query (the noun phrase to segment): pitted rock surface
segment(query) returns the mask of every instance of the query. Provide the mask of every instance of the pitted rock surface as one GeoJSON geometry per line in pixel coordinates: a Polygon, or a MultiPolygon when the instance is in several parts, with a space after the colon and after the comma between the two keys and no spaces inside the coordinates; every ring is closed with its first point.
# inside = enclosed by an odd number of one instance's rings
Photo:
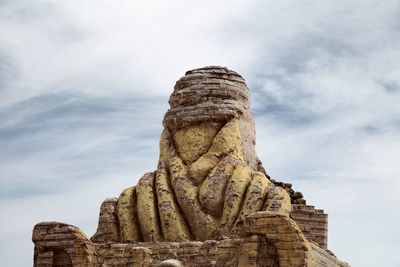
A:
{"type": "Polygon", "coordinates": [[[306,204],[302,194],[293,190],[291,184],[270,180],[255,152],[255,128],[249,100],[249,91],[244,80],[239,74],[224,67],[211,66],[189,71],[177,81],[169,100],[170,108],[165,114],[163,122],[164,129],[161,135],[159,144],[160,154],[156,170],[144,174],[137,184],[123,190],[119,197],[106,199],[101,206],[98,229],[90,241],[79,228],[67,224],[54,222],[40,223],[35,226],[32,239],[35,244],[34,266],[58,266],[62,267],[83,266],[101,267],[106,266],[263,266],[283,267],[318,266],[348,267],[349,265],[338,260],[327,248],[327,215],[322,211],[306,204]]]}
{"type": "Polygon", "coordinates": [[[238,237],[246,216],[253,212],[262,211],[271,211],[288,216],[292,209],[290,197],[284,189],[275,186],[260,169],[261,164],[256,155],[254,119],[250,110],[249,91],[243,78],[235,72],[223,67],[212,66],[186,72],[185,76],[178,80],[169,101],[170,109],[166,112],[163,122],[164,128],[160,142],[160,157],[156,171],[147,173],[142,177],[137,185],[126,190],[122,193],[116,205],[116,211],[121,242],[146,241],[176,241],[218,239],[225,237],[238,237]]]}
{"type": "Polygon", "coordinates": [[[250,109],[249,92],[244,80],[239,74],[224,67],[211,66],[192,70],[185,73],[187,74],[177,81],[169,100],[170,108],[164,116],[163,125],[172,132],[184,127],[188,127],[206,122],[226,122],[234,118],[240,119],[241,143],[246,164],[253,169],[257,170],[258,159],[255,151],[255,130],[254,119],[250,109]]]}

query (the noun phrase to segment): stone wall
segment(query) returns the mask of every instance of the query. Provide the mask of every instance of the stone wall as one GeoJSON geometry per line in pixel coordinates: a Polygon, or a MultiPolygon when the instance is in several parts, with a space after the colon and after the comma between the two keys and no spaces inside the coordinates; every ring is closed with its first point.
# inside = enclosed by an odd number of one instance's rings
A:
{"type": "Polygon", "coordinates": [[[293,210],[291,214],[291,218],[295,220],[306,237],[310,240],[316,243],[323,248],[327,248],[328,228],[328,215],[323,213],[325,212],[320,209],[315,209],[315,206],[305,205],[293,204],[293,210]]]}
{"type": "Polygon", "coordinates": [[[68,267],[77,266],[81,267],[86,266],[94,266],[92,264],[94,252],[94,245],[80,229],[76,227],[67,224],[55,222],[44,222],[38,224],[34,227],[32,239],[35,244],[34,257],[34,267],[53,267],[57,266],[68,267]]]}
{"type": "Polygon", "coordinates": [[[312,249],[317,262],[317,265],[323,267],[329,267],[333,266],[344,267],[350,267],[349,263],[339,261],[334,255],[334,254],[329,251],[325,250],[314,244],[311,244],[312,249]]]}
{"type": "Polygon", "coordinates": [[[107,198],[101,205],[98,223],[98,227],[96,233],[91,237],[91,241],[96,242],[100,242],[113,241],[115,242],[120,240],[120,236],[118,224],[118,219],[116,213],[117,202],[118,198],[107,198]]]}
{"type": "Polygon", "coordinates": [[[90,267],[163,266],[191,266],[195,267],[206,266],[231,266],[248,267],[252,266],[289,267],[312,266],[349,267],[346,263],[341,262],[331,253],[309,242],[295,222],[287,216],[268,212],[258,212],[248,216],[243,226],[244,230],[241,238],[219,240],[176,242],[141,242],[125,243],[109,242],[93,243],[76,227],[66,224],[54,222],[40,223],[35,226],[33,233],[33,240],[35,244],[34,267],[49,267],[53,266],[64,267],[81,267],[86,266],[90,267]],[[172,258],[177,265],[168,265],[172,258]]]}

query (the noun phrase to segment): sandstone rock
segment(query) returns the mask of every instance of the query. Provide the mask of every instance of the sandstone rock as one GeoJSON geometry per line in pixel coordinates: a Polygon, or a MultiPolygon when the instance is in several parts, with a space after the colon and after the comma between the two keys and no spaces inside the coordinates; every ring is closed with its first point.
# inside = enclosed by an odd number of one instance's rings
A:
{"type": "Polygon", "coordinates": [[[303,198],[303,194],[300,192],[296,192],[294,193],[292,198],[294,199],[298,199],[303,198]]]}
{"type": "Polygon", "coordinates": [[[120,222],[116,224],[121,235],[119,241],[176,241],[218,239],[225,236],[236,237],[247,214],[261,210],[266,210],[288,215],[291,210],[290,197],[287,192],[271,183],[263,172],[262,164],[255,153],[255,136],[254,119],[250,111],[249,92],[243,78],[236,73],[225,68],[211,66],[187,72],[176,84],[169,100],[170,107],[163,119],[164,130],[160,139],[160,156],[157,170],[144,175],[134,189],[127,189],[131,198],[126,198],[127,193],[121,194],[116,211],[120,222]]]}
{"type": "Polygon", "coordinates": [[[211,266],[347,266],[327,251],[327,215],[311,206],[306,206],[302,193],[293,191],[291,184],[270,179],[255,151],[255,129],[249,101],[249,91],[243,78],[235,72],[223,67],[210,66],[189,71],[176,84],[169,100],[170,108],[165,114],[163,122],[164,129],[160,138],[160,155],[156,170],[143,175],[137,185],[125,189],[118,198],[106,199],[101,206],[97,232],[90,240],[76,227],[59,223],[42,223],[35,226],[33,234],[35,245],[35,266],[211,266]]]}
{"type": "Polygon", "coordinates": [[[91,239],[91,241],[96,242],[119,241],[119,226],[118,219],[116,214],[117,198],[108,198],[103,202],[101,206],[98,226],[97,231],[91,239]]]}

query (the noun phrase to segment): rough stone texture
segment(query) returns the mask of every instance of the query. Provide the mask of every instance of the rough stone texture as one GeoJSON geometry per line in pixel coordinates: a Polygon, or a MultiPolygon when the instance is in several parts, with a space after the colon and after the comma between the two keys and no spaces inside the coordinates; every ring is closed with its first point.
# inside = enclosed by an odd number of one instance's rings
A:
{"type": "Polygon", "coordinates": [[[240,136],[244,159],[247,165],[256,171],[258,162],[255,150],[255,128],[254,119],[250,111],[249,92],[244,80],[239,74],[226,68],[212,66],[204,68],[196,69],[187,72],[185,76],[178,80],[169,101],[171,107],[164,116],[163,126],[173,132],[174,130],[191,126],[207,121],[225,122],[238,117],[240,121],[240,136]]]}
{"type": "MultiPolygon", "coordinates": [[[[273,184],[277,186],[281,187],[286,190],[289,195],[291,199],[291,203],[293,204],[297,204],[306,205],[306,201],[303,197],[303,195],[301,192],[297,192],[292,189],[292,184],[288,183],[280,182],[275,181],[275,179],[270,179],[273,184]]],[[[265,175],[269,178],[271,178],[265,173],[265,169],[264,171],[265,175]]]]}
{"type": "Polygon", "coordinates": [[[262,166],[255,153],[255,139],[254,120],[250,110],[249,92],[243,78],[236,73],[225,68],[215,67],[208,67],[190,71],[177,82],[169,101],[170,108],[165,115],[163,123],[165,127],[160,139],[160,154],[157,170],[145,174],[134,188],[128,189],[121,194],[115,216],[120,221],[115,224],[119,229],[120,236],[118,242],[146,241],[177,241],[218,239],[224,237],[237,237],[239,228],[248,214],[262,210],[289,215],[292,209],[290,196],[286,191],[270,182],[266,175],[260,171],[262,166]]]}
{"type": "Polygon", "coordinates": [[[273,266],[348,266],[339,261],[327,249],[327,215],[311,206],[306,206],[302,193],[293,191],[291,184],[270,180],[255,152],[255,135],[254,120],[250,110],[249,92],[243,78],[235,72],[225,68],[212,66],[189,71],[177,82],[169,101],[170,107],[163,120],[164,129],[160,139],[160,156],[156,170],[143,175],[136,186],[125,189],[119,197],[105,200],[101,206],[98,229],[90,241],[77,227],[56,222],[36,224],[33,233],[33,241],[35,245],[34,266],[273,266]]]}
{"type": "Polygon", "coordinates": [[[311,245],[315,258],[317,262],[318,266],[325,267],[337,266],[340,267],[350,267],[349,263],[339,261],[334,255],[334,254],[327,250],[325,250],[318,246],[312,243],[311,244],[311,245]]]}
{"type": "Polygon", "coordinates": [[[328,221],[328,215],[323,213],[325,212],[319,209],[315,209],[314,206],[305,205],[293,204],[293,210],[291,214],[291,218],[293,218],[297,223],[302,231],[309,240],[313,241],[323,248],[327,248],[327,243],[328,221]]]}
{"type": "Polygon", "coordinates": [[[61,266],[65,267],[70,266],[93,266],[91,264],[94,252],[94,245],[81,230],[74,226],[62,223],[54,222],[45,222],[37,224],[34,228],[32,239],[35,244],[34,257],[34,267],[44,267],[61,266]]]}
{"type": "Polygon", "coordinates": [[[35,226],[33,233],[33,240],[35,244],[34,266],[81,266],[99,267],[146,266],[179,266],[178,260],[182,266],[192,266],[196,267],[205,266],[269,266],[273,267],[286,266],[327,266],[348,267],[349,265],[340,261],[329,252],[307,241],[297,224],[287,216],[269,212],[257,212],[246,217],[243,234],[240,238],[203,241],[168,242],[98,243],[93,243],[76,227],[66,224],[54,222],[40,223],[35,226]]]}
{"type": "Polygon", "coordinates": [[[120,195],[117,202],[115,211],[118,216],[118,223],[115,224],[119,226],[120,235],[118,239],[122,242],[131,242],[137,240],[142,240],[141,234],[139,228],[138,220],[136,216],[137,214],[137,198],[136,189],[134,186],[124,190],[120,195]]]}
{"type": "Polygon", "coordinates": [[[117,241],[120,239],[118,219],[116,215],[117,198],[107,198],[101,205],[97,232],[91,237],[91,241],[96,242],[117,241]]]}

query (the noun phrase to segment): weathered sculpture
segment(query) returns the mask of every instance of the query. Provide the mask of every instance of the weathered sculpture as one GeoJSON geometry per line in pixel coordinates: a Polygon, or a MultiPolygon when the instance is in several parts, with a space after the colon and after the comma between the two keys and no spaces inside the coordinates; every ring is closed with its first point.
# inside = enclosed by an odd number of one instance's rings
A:
{"type": "Polygon", "coordinates": [[[242,224],[246,215],[261,210],[273,211],[288,215],[291,208],[289,195],[282,188],[274,186],[259,169],[260,163],[254,150],[255,140],[254,121],[250,110],[248,89],[240,76],[234,72],[226,69],[210,67],[191,71],[178,81],[169,102],[171,107],[165,115],[163,123],[165,128],[161,136],[160,145],[160,156],[157,171],[150,173],[146,173],[140,180],[137,186],[126,189],[121,195],[117,203],[117,211],[121,241],[162,241],[205,240],[234,235],[237,226],[242,224]]]}
{"type": "Polygon", "coordinates": [[[169,101],[170,107],[163,119],[164,130],[160,140],[160,153],[157,170],[144,174],[136,186],[125,189],[117,199],[108,199],[102,204],[98,229],[90,241],[76,229],[64,224],[48,223],[37,224],[34,231],[35,261],[39,266],[49,258],[49,266],[72,266],[76,265],[109,266],[125,266],[129,263],[146,265],[159,264],[164,259],[173,258],[186,262],[189,252],[184,249],[189,244],[198,246],[197,254],[191,257],[199,258],[190,264],[194,266],[222,265],[231,266],[316,266],[318,261],[314,254],[322,255],[319,262],[330,262],[331,266],[347,266],[322,250],[326,247],[327,217],[323,212],[305,204],[287,184],[279,183],[270,180],[255,152],[255,135],[254,120],[250,110],[248,89],[243,78],[235,72],[221,67],[206,67],[189,71],[176,84],[169,101]],[[66,228],[71,240],[75,240],[74,248],[52,248],[48,242],[57,230],[66,228]],[[75,251],[84,244],[82,257],[68,258],[68,251],[75,251]],[[116,257],[115,248],[121,245],[132,254],[116,257]],[[308,242],[307,237],[317,242],[321,248],[308,242]],[[153,241],[176,242],[181,243],[161,243],[153,241]],[[116,244],[108,248],[103,244],[116,244]],[[220,240],[212,243],[205,240],[220,240]],[[172,254],[167,254],[165,245],[172,254]],[[216,249],[212,255],[211,248],[216,249]]]}

